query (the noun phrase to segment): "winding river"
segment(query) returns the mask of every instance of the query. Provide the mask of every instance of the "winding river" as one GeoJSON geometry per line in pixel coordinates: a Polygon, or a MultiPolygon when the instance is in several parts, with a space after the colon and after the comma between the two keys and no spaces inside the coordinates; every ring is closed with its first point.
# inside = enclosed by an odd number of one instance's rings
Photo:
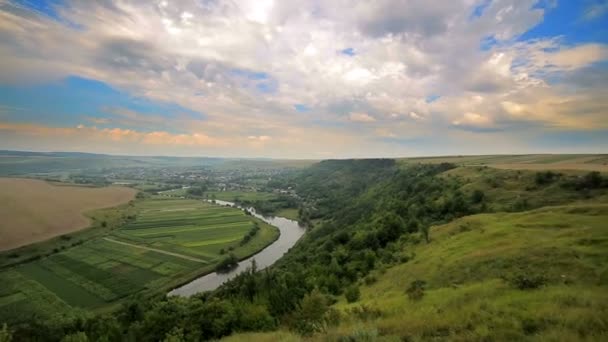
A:
{"type": "MultiPolygon", "coordinates": [[[[257,213],[253,208],[246,208],[256,217],[273,226],[277,227],[280,231],[280,235],[277,240],[258,253],[238,263],[237,267],[227,273],[218,273],[214,272],[200,277],[188,283],[169,292],[168,296],[180,296],[187,297],[202,292],[214,290],[227,281],[246,270],[250,267],[253,259],[255,259],[258,271],[273,264],[287,252],[300,238],[305,233],[305,228],[299,226],[296,221],[280,217],[266,217],[257,213]]],[[[243,210],[246,209],[227,201],[216,200],[216,204],[235,206],[243,210]]]]}

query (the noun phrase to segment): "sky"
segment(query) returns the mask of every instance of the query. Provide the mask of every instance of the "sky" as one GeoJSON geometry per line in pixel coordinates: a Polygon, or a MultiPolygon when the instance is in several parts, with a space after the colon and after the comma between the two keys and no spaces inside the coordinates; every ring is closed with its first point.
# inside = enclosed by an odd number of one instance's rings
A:
{"type": "Polygon", "coordinates": [[[385,0],[367,1],[333,0],[274,1],[270,0],[0,0],[0,150],[71,151],[134,155],[297,158],[396,157],[442,155],[538,153],[608,153],[608,0],[385,0]]]}

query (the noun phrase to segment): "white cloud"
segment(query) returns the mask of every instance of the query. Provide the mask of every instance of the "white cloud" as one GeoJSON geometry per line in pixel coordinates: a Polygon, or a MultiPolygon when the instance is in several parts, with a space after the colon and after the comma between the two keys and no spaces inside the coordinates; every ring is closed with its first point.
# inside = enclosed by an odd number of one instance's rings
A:
{"type": "MultiPolygon", "coordinates": [[[[287,152],[321,150],[322,142],[359,139],[372,151],[385,151],[387,147],[374,142],[379,133],[397,130],[378,131],[380,126],[401,125],[398,133],[435,132],[436,127],[469,126],[491,129],[507,122],[511,124],[533,122],[551,128],[569,126],[590,129],[605,117],[605,97],[597,86],[585,90],[586,96],[578,94],[575,80],[567,87],[547,81],[578,72],[608,58],[606,45],[592,43],[570,46],[555,38],[521,42],[514,38],[543,21],[544,10],[533,6],[537,0],[496,0],[491,2],[480,17],[472,19],[471,14],[478,1],[458,0],[436,3],[424,0],[334,1],[312,1],[292,2],[265,0],[192,2],[179,0],[150,2],[138,0],[109,1],[76,1],[59,11],[63,22],[39,15],[12,3],[0,2],[0,82],[9,84],[57,80],[72,74],[99,80],[136,95],[172,102],[207,115],[205,120],[169,123],[190,134],[224,137],[233,142],[280,144],[287,152]],[[304,115],[291,115],[295,103],[313,108],[304,115]],[[486,50],[480,49],[480,41],[492,36],[496,42],[486,50]],[[575,104],[587,108],[578,125],[573,118],[580,114],[575,104]],[[424,99],[433,94],[442,96],[440,100],[429,103],[424,99]],[[357,52],[353,57],[339,53],[348,47],[357,52]],[[314,135],[322,137],[312,142],[307,138],[314,135]]],[[[132,118],[121,116],[121,123],[142,126],[158,124],[155,118],[132,118]]],[[[354,143],[337,146],[344,155],[362,152],[361,146],[354,143]]]]}
{"type": "Polygon", "coordinates": [[[366,113],[360,112],[351,112],[350,114],[349,112],[349,117],[350,121],[357,122],[366,123],[375,122],[376,120],[375,118],[366,113]]]}

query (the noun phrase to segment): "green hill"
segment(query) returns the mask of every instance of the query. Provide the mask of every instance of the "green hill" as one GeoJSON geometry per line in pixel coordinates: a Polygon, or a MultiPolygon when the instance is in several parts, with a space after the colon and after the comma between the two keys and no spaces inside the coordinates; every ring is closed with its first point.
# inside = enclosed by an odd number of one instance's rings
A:
{"type": "MultiPolygon", "coordinates": [[[[520,213],[475,214],[431,229],[432,240],[428,245],[415,238],[408,239],[404,249],[411,259],[390,268],[377,270],[361,282],[360,299],[350,304],[343,297],[335,306],[341,314],[340,324],[313,336],[312,340],[347,341],[366,341],[377,340],[400,341],[437,340],[466,341],[529,340],[563,341],[586,340],[605,340],[608,335],[608,248],[608,204],[589,204],[589,205],[549,207],[520,213]],[[417,293],[421,298],[411,298],[407,291],[415,281],[425,282],[417,293]]],[[[257,340],[299,340],[298,335],[281,332],[261,334],[237,335],[225,340],[235,341],[253,338],[257,340]]]]}

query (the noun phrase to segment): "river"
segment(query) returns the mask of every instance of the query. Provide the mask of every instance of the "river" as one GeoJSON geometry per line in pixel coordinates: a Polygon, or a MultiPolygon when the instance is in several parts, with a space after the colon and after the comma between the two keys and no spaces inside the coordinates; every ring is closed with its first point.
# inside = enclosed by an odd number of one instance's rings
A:
{"type": "MultiPolygon", "coordinates": [[[[227,281],[246,270],[250,267],[253,259],[255,259],[258,271],[273,264],[285,254],[300,238],[305,232],[305,228],[299,226],[298,222],[281,217],[267,217],[259,214],[252,208],[246,208],[254,216],[273,226],[277,227],[280,231],[280,235],[277,240],[258,253],[238,263],[238,266],[229,272],[225,273],[219,273],[213,272],[198,278],[169,292],[168,296],[180,296],[187,297],[202,292],[214,290],[227,281]]],[[[246,209],[231,202],[216,200],[217,205],[225,205],[236,206],[243,210],[246,209]]]]}

